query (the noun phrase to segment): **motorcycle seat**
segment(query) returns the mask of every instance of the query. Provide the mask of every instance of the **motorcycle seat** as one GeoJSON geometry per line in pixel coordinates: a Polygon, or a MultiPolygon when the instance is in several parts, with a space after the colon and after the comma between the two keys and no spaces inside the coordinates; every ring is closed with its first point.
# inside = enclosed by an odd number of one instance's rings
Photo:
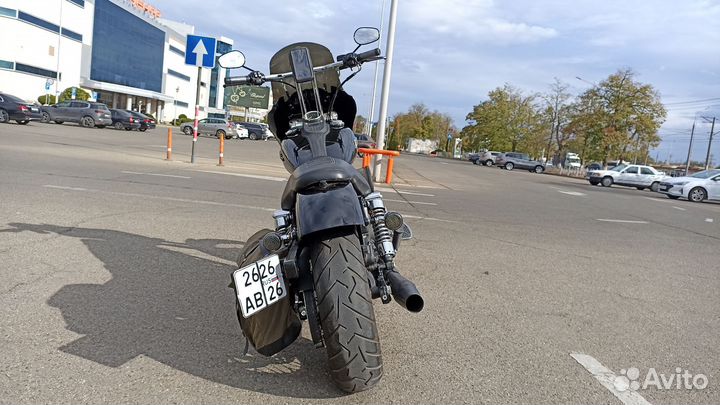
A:
{"type": "Polygon", "coordinates": [[[364,177],[359,173],[357,169],[348,163],[342,160],[327,156],[316,158],[301,165],[295,169],[287,182],[281,198],[281,207],[284,211],[292,209],[295,203],[296,194],[312,186],[320,183],[324,181],[328,183],[345,183],[350,182],[361,195],[366,195],[370,193],[371,189],[364,177]]]}

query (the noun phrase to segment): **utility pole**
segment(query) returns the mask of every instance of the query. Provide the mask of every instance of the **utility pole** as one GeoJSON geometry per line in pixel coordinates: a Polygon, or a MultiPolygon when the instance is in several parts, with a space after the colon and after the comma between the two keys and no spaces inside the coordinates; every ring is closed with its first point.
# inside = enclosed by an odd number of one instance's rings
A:
{"type": "Polygon", "coordinates": [[[705,170],[708,170],[710,163],[710,155],[712,142],[713,138],[713,134],[716,117],[713,117],[712,122],[709,141],[706,157],[705,164],[705,170]]]}
{"type": "Polygon", "coordinates": [[[685,175],[687,175],[689,171],[690,163],[691,150],[692,148],[694,134],[695,124],[695,120],[692,127],[690,142],[687,157],[686,164],[686,168],[685,175]]]}
{"type": "MultiPolygon", "coordinates": [[[[386,55],[386,60],[384,68],[383,82],[380,109],[379,122],[377,137],[377,148],[381,150],[385,148],[385,138],[386,122],[388,110],[388,104],[394,47],[397,12],[397,5],[399,0],[391,0],[391,6],[389,22],[386,55]]],[[[381,159],[382,155],[375,155],[374,175],[375,181],[381,181],[381,159]]]]}

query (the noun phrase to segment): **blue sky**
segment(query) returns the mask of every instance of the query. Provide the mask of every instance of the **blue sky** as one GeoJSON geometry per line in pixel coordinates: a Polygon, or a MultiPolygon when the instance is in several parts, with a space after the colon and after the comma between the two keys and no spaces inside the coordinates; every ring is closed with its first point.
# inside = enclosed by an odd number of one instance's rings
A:
{"type": "MultiPolygon", "coordinates": [[[[459,128],[464,127],[466,114],[494,88],[508,82],[529,92],[545,92],[555,76],[568,84],[575,95],[621,68],[630,67],[636,72],[638,81],[651,84],[659,91],[668,109],[668,118],[660,132],[665,142],[656,151],[664,161],[671,153],[674,160],[685,160],[693,118],[698,114],[693,159],[704,159],[711,127],[700,116],[720,116],[720,0],[572,1],[548,0],[541,1],[445,0],[399,0],[399,6],[389,114],[403,111],[416,102],[423,102],[431,109],[450,114],[459,128]]],[[[353,50],[353,30],[359,26],[379,26],[383,0],[347,1],[314,0],[308,1],[277,0],[251,3],[234,0],[205,0],[197,13],[198,2],[191,0],[151,0],[163,13],[163,17],[194,24],[202,34],[230,36],[247,57],[249,66],[266,71],[269,57],[284,45],[302,40],[323,43],[336,54],[353,50]]],[[[368,116],[374,66],[367,65],[347,88],[357,98],[359,114],[368,116]]],[[[712,149],[716,162],[720,162],[720,139],[719,135],[712,149]]],[[[385,17],[387,21],[390,0],[385,0],[385,17]]]]}

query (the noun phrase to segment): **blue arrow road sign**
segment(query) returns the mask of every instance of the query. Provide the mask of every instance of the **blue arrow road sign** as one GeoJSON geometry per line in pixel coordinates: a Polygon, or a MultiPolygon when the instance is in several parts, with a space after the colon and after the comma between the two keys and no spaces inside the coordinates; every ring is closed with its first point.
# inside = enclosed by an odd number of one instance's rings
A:
{"type": "Polygon", "coordinates": [[[215,38],[191,35],[187,35],[185,63],[189,65],[208,68],[214,68],[215,64],[216,42],[215,38]]]}

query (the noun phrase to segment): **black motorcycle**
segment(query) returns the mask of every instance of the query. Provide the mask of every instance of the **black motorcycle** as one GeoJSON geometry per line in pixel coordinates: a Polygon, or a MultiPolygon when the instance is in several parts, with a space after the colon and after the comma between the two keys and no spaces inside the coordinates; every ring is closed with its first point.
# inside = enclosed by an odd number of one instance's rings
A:
{"type": "Polygon", "coordinates": [[[417,313],[423,309],[424,302],[415,285],[400,274],[394,262],[401,239],[412,236],[400,213],[387,211],[380,193],[375,192],[369,169],[357,170],[352,164],[357,154],[356,138],[352,130],[357,108],[354,99],[341,87],[359,72],[363,63],[381,58],[379,48],[356,54],[359,47],[378,41],[378,29],[365,27],[355,31],[356,50],[335,59],[326,47],[313,43],[296,43],[283,48],[272,57],[268,75],[245,67],[245,57],[240,51],[232,51],[221,56],[217,62],[225,68],[245,68],[251,72],[246,76],[225,78],[225,86],[271,84],[275,103],[268,117],[270,127],[280,145],[280,159],[291,174],[281,198],[280,209],[273,214],[276,230],[264,232],[254,247],[249,240],[238,262],[240,269],[233,273],[238,318],[246,336],[261,354],[272,355],[293,342],[300,332],[300,320],[307,320],[315,347],[326,346],[331,376],[338,387],[347,392],[357,392],[373,387],[382,377],[382,358],[372,299],[380,298],[383,303],[389,303],[392,297],[407,310],[417,313]],[[339,71],[348,68],[352,72],[341,84],[339,71]]]}

